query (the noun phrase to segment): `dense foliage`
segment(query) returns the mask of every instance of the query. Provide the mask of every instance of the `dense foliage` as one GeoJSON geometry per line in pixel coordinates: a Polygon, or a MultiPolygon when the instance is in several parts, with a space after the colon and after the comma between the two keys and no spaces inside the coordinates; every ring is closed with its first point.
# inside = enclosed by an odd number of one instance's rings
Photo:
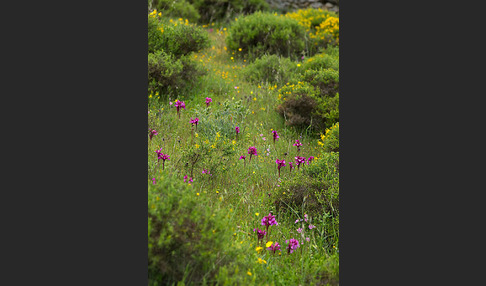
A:
{"type": "Polygon", "coordinates": [[[275,54],[295,59],[302,55],[305,47],[305,42],[304,38],[305,32],[305,28],[299,24],[297,20],[270,13],[257,12],[247,16],[239,18],[238,21],[233,22],[226,38],[226,43],[230,51],[236,51],[241,48],[243,51],[242,55],[246,56],[251,60],[266,54],[275,54]]]}

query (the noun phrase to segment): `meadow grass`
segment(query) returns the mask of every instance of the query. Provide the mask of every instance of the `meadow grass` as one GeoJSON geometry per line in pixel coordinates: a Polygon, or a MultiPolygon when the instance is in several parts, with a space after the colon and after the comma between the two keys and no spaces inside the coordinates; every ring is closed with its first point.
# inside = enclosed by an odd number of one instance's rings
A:
{"type": "MultiPolygon", "coordinates": [[[[225,47],[226,30],[222,29],[210,31],[211,47],[192,55],[193,60],[200,62],[207,73],[198,83],[199,87],[178,98],[171,98],[167,101],[160,101],[155,94],[149,98],[148,128],[157,130],[158,134],[148,141],[148,177],[149,191],[163,180],[178,180],[182,182],[187,175],[186,188],[180,192],[189,192],[203,207],[224,213],[226,227],[222,230],[231,236],[225,247],[236,249],[227,261],[237,261],[233,266],[214,263],[213,267],[217,274],[199,284],[247,285],[337,285],[339,280],[339,218],[323,208],[312,216],[306,214],[306,197],[297,205],[288,203],[293,191],[291,187],[284,188],[285,183],[292,180],[305,184],[310,177],[306,170],[327,156],[316,138],[302,130],[286,127],[284,119],[275,110],[280,86],[264,83],[252,83],[245,81],[240,73],[248,63],[242,58],[234,56],[225,47]],[[272,211],[279,225],[272,225],[262,242],[258,242],[254,228],[266,230],[260,221],[272,211]],[[315,156],[314,161],[290,172],[288,163],[298,156],[315,156]],[[296,238],[301,246],[292,253],[287,253],[285,240],[296,238]],[[264,246],[269,241],[278,242],[282,248],[274,254],[264,246]],[[156,149],[171,156],[163,165],[157,158],[156,149]],[[175,99],[185,102],[187,108],[181,110],[179,119],[175,106],[175,99]],[[276,159],[286,160],[287,166],[282,168],[279,176],[276,159]],[[252,146],[256,147],[258,155],[250,157],[247,149],[252,146]],[[303,144],[299,152],[293,145],[297,139],[303,144]],[[196,117],[200,118],[197,127],[191,125],[190,120],[196,117]],[[279,138],[274,144],[272,130],[278,131],[279,138]],[[213,98],[208,108],[205,103],[205,97],[213,98]],[[235,126],[240,127],[240,133],[236,135],[235,126]],[[202,170],[209,170],[210,174],[203,174],[202,170]],[[309,230],[309,224],[316,226],[309,230]],[[255,248],[264,245],[260,251],[255,248]],[[239,158],[246,155],[245,161],[239,158]]],[[[198,284],[186,277],[187,284],[198,284]]],[[[152,279],[151,284],[158,285],[156,279],[152,279]]]]}

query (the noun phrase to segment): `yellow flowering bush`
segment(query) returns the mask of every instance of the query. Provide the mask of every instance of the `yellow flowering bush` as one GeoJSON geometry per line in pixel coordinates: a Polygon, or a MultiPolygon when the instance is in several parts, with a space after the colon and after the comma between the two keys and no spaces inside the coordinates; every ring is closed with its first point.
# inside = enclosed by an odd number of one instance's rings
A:
{"type": "Polygon", "coordinates": [[[339,18],[337,14],[327,10],[311,8],[306,9],[302,9],[289,13],[285,14],[285,17],[291,18],[297,20],[306,30],[308,37],[308,55],[314,55],[321,47],[325,47],[339,44],[339,18]]]}
{"type": "Polygon", "coordinates": [[[318,145],[323,147],[324,152],[339,152],[339,122],[337,122],[329,128],[326,128],[325,133],[320,135],[320,140],[318,141],[318,145]]]}

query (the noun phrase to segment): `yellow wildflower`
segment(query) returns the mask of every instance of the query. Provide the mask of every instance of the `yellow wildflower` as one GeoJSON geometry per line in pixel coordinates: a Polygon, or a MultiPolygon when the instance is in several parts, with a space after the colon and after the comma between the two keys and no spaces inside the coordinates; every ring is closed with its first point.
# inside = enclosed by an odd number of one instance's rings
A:
{"type": "Polygon", "coordinates": [[[258,263],[262,264],[265,263],[265,264],[268,263],[264,260],[260,258],[258,258],[258,263]]]}

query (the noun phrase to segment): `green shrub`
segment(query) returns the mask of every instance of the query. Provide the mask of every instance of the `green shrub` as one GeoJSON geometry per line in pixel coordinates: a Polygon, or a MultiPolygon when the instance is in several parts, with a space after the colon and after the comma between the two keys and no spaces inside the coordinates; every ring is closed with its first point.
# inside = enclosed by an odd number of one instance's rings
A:
{"type": "Polygon", "coordinates": [[[319,140],[318,144],[323,147],[323,151],[328,152],[339,152],[339,122],[338,122],[332,126],[331,127],[326,129],[325,134],[321,134],[321,138],[322,142],[320,141],[319,140]]]}
{"type": "Polygon", "coordinates": [[[174,20],[163,17],[148,16],[148,48],[149,54],[159,50],[163,50],[167,53],[171,53],[177,57],[199,51],[205,48],[209,47],[210,41],[207,32],[200,27],[181,20],[174,20]]]}
{"type": "Polygon", "coordinates": [[[189,0],[196,8],[201,16],[199,23],[208,24],[214,22],[228,23],[241,15],[246,15],[251,14],[257,11],[269,11],[269,6],[265,0],[189,0]]]}
{"type": "Polygon", "coordinates": [[[183,182],[183,178],[171,177],[164,177],[159,179],[155,185],[149,182],[148,193],[148,261],[149,285],[174,285],[181,281],[189,285],[214,279],[222,266],[231,268],[231,264],[235,257],[237,249],[231,247],[232,234],[228,229],[229,222],[227,213],[221,209],[219,205],[213,204],[212,208],[207,207],[209,194],[204,193],[196,194],[199,190],[194,189],[183,182]]]}
{"type": "Polygon", "coordinates": [[[332,69],[323,69],[321,70],[306,70],[301,76],[300,81],[296,84],[286,85],[279,89],[279,104],[276,110],[285,118],[287,126],[295,126],[303,128],[310,128],[311,131],[320,132],[339,121],[339,72],[332,69]]]}
{"type": "Polygon", "coordinates": [[[185,0],[154,0],[153,7],[160,11],[164,16],[174,18],[179,18],[188,19],[188,21],[192,23],[196,23],[199,19],[200,15],[197,9],[189,2],[185,0]]]}
{"type": "Polygon", "coordinates": [[[298,68],[296,63],[287,58],[275,55],[264,55],[248,65],[242,71],[243,76],[249,81],[256,83],[262,83],[268,82],[268,83],[281,85],[286,83],[290,81],[294,81],[298,73],[298,68]]]}
{"type": "Polygon", "coordinates": [[[248,57],[251,61],[266,54],[274,54],[295,59],[299,57],[304,50],[305,44],[304,45],[305,28],[299,24],[297,20],[269,13],[257,12],[251,15],[239,18],[238,21],[233,22],[228,31],[228,35],[226,38],[226,44],[230,52],[237,52],[241,47],[242,53],[236,53],[248,57]]]}
{"type": "Polygon", "coordinates": [[[319,53],[321,54],[316,54],[316,55],[303,61],[302,68],[303,71],[309,70],[332,69],[338,71],[339,71],[339,56],[333,56],[329,54],[323,53],[319,53]]]}
{"type": "Polygon", "coordinates": [[[148,53],[148,93],[154,93],[158,92],[161,96],[161,100],[165,100],[171,95],[180,95],[190,90],[199,84],[198,78],[202,77],[206,72],[202,67],[189,56],[182,56],[178,58],[171,54],[167,53],[163,50],[159,50],[154,53],[148,53]]]}

